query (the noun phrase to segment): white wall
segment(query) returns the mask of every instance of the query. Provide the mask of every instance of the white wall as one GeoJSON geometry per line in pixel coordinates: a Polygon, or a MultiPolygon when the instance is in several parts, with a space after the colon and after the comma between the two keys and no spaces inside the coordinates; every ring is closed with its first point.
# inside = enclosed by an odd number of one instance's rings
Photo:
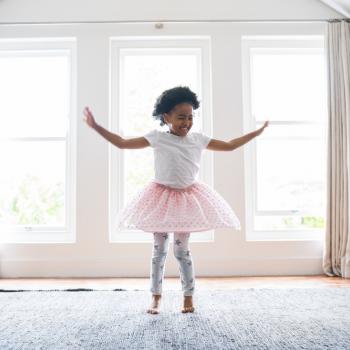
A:
{"type": "Polygon", "coordinates": [[[0,23],[23,22],[81,21],[127,21],[196,20],[260,20],[323,19],[341,16],[318,0],[219,0],[214,1],[202,0],[149,0],[145,1],[139,0],[59,0],[0,0],[0,23]]]}
{"type": "MultiPolygon", "coordinates": [[[[108,239],[107,215],[95,216],[97,207],[100,213],[108,213],[108,170],[107,143],[93,134],[82,122],[77,125],[77,216],[77,244],[9,244],[1,246],[1,275],[5,277],[36,276],[149,276],[151,244],[109,244],[108,239]]],[[[229,155],[217,152],[214,157],[214,187],[232,204],[242,223],[242,231],[216,230],[214,243],[193,243],[191,247],[197,276],[224,275],[278,275],[321,274],[323,241],[246,242],[244,238],[244,205],[245,201],[243,146],[229,155]],[[228,168],[228,158],[232,166],[228,168]]],[[[156,5],[138,9],[134,2],[126,3],[119,9],[115,2],[74,1],[75,7],[69,7],[74,2],[51,2],[47,5],[48,1],[0,1],[0,22],[22,21],[109,20],[134,20],[210,18],[291,19],[314,19],[338,17],[338,15],[317,1],[258,1],[245,1],[243,6],[236,1],[223,1],[214,3],[225,5],[212,8],[194,0],[190,6],[184,2],[185,11],[180,11],[179,0],[175,9],[171,9],[166,1],[152,2],[156,5]]],[[[191,33],[216,32],[217,39],[227,50],[219,57],[213,56],[214,61],[220,62],[222,69],[217,71],[212,81],[214,125],[214,138],[229,139],[240,136],[243,130],[240,48],[240,34],[324,34],[325,23],[271,24],[235,23],[190,24],[191,33]],[[225,45],[226,33],[233,36],[231,46],[225,45]],[[231,104],[235,106],[234,111],[227,108],[231,104]],[[228,75],[238,79],[227,79],[228,75]],[[231,67],[229,73],[225,67],[231,67]],[[226,118],[230,112],[232,117],[226,118]]],[[[105,66],[98,72],[92,72],[88,78],[89,67],[86,63],[77,68],[86,86],[78,91],[77,111],[81,111],[87,101],[94,106],[102,125],[108,125],[108,94],[107,87],[100,89],[98,95],[91,84],[103,85],[101,76],[108,73],[105,66]]],[[[125,35],[144,35],[146,25],[118,24],[91,24],[80,26],[79,32],[83,41],[98,50],[100,32],[107,30],[112,34],[125,35]]],[[[166,276],[178,276],[178,265],[170,249],[167,261],[166,276]]],[[[180,23],[166,24],[164,33],[168,35],[188,34],[180,23]]],[[[0,37],[16,36],[16,27],[0,25],[0,37]]],[[[37,26],[35,31],[49,37],[55,31],[49,26],[37,26]]],[[[69,36],[72,32],[72,27],[67,26],[61,31],[69,36]]]]}

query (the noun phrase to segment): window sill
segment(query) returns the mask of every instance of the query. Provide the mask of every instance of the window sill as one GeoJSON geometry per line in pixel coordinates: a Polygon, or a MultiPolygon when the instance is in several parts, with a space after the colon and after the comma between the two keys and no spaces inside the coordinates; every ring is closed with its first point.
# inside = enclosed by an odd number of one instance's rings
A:
{"type": "Polygon", "coordinates": [[[4,233],[0,233],[0,244],[69,244],[76,243],[76,239],[75,235],[70,232],[64,231],[46,231],[44,232],[20,232],[4,233]]]}

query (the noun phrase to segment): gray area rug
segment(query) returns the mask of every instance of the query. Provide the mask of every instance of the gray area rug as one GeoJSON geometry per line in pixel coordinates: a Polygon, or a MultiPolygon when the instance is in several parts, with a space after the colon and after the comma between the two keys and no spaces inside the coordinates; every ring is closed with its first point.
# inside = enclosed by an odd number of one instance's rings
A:
{"type": "Polygon", "coordinates": [[[165,291],[163,295],[161,314],[155,315],[147,314],[146,310],[150,303],[151,294],[147,291],[126,291],[120,290],[110,291],[42,291],[4,292],[0,293],[0,349],[65,349],[221,349],[266,349],[270,350],[299,349],[350,349],[350,288],[297,288],[295,289],[242,289],[219,291],[197,290],[194,299],[196,309],[194,313],[181,314],[182,298],[182,291],[165,291]]]}

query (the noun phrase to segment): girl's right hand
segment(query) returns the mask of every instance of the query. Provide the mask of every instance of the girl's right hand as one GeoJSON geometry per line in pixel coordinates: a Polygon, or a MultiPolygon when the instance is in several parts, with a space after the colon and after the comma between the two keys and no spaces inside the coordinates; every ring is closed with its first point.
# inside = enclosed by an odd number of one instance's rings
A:
{"type": "Polygon", "coordinates": [[[83,119],[91,128],[95,128],[95,127],[97,124],[89,108],[87,107],[85,107],[83,111],[84,114],[86,118],[83,118],[83,119]]]}

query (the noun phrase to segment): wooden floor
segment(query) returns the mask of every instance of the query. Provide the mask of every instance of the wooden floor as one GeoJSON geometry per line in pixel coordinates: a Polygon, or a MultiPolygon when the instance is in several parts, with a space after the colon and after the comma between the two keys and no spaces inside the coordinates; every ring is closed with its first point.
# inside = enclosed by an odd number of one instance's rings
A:
{"type": "MultiPolygon", "coordinates": [[[[350,279],[338,277],[329,277],[325,275],[317,275],[313,276],[280,276],[246,277],[196,277],[196,289],[207,289],[211,290],[220,289],[224,290],[231,289],[258,288],[315,288],[319,287],[340,288],[350,288],[350,279]]],[[[136,289],[141,290],[149,290],[149,278],[10,278],[4,278],[0,280],[0,289],[59,289],[80,288],[103,289],[123,289],[132,290],[136,289]]],[[[177,276],[173,278],[164,278],[163,290],[181,290],[180,280],[177,276]]]]}

